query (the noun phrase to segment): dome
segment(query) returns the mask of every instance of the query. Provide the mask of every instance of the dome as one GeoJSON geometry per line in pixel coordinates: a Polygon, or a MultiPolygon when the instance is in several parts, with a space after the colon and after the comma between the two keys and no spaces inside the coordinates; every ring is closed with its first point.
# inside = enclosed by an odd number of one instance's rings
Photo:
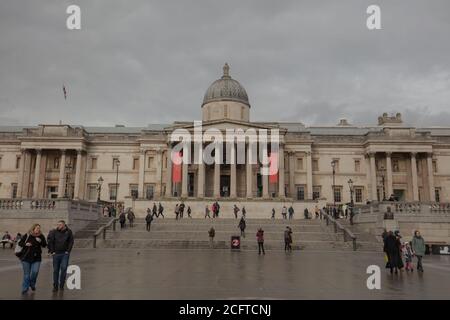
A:
{"type": "Polygon", "coordinates": [[[229,67],[227,63],[223,66],[223,76],[219,79],[213,82],[207,90],[204,96],[202,106],[210,102],[217,101],[233,101],[240,102],[246,105],[250,106],[248,98],[246,91],[242,85],[237,81],[231,78],[229,74],[229,67]]]}

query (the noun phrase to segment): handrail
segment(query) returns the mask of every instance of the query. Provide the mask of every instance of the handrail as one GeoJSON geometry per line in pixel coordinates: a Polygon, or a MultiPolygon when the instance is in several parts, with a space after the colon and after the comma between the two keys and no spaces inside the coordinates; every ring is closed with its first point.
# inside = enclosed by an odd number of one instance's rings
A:
{"type": "Polygon", "coordinates": [[[353,232],[346,227],[345,228],[342,224],[325,212],[323,210],[322,214],[325,218],[327,227],[329,225],[330,221],[333,223],[334,228],[334,232],[337,233],[338,229],[343,232],[344,243],[345,242],[347,242],[349,237],[352,241],[353,245],[353,250],[356,251],[357,249],[356,239],[357,239],[353,232]]]}
{"type": "Polygon", "coordinates": [[[105,225],[101,227],[94,233],[93,238],[93,248],[96,248],[97,237],[101,234],[103,234],[102,238],[103,238],[104,241],[106,238],[106,233],[107,229],[111,227],[111,225],[114,232],[116,229],[116,223],[119,219],[118,217],[112,219],[105,225]]]}

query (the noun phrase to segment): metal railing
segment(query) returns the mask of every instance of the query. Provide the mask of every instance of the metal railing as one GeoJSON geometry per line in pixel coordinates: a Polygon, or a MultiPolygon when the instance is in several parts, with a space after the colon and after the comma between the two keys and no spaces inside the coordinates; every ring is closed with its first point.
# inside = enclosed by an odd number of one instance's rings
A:
{"type": "Polygon", "coordinates": [[[342,224],[325,212],[323,211],[322,213],[325,218],[326,223],[327,227],[330,223],[332,223],[334,231],[334,233],[342,232],[343,234],[343,238],[344,242],[348,242],[350,238],[352,242],[353,246],[353,250],[356,251],[357,249],[357,244],[356,240],[357,240],[356,236],[347,228],[342,225],[342,224]]]}
{"type": "Polygon", "coordinates": [[[94,233],[93,238],[93,248],[96,248],[97,241],[97,237],[101,234],[102,234],[102,239],[105,240],[106,238],[106,231],[110,228],[112,227],[112,231],[116,231],[116,222],[120,219],[118,218],[113,218],[105,225],[101,227],[94,233]]]}

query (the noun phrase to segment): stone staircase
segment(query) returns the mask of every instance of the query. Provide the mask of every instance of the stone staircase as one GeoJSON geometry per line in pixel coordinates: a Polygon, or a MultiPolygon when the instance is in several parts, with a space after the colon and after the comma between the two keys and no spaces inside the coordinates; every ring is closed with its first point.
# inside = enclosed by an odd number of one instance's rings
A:
{"type": "Polygon", "coordinates": [[[101,227],[107,224],[112,218],[108,217],[102,217],[97,220],[88,224],[86,227],[76,232],[74,236],[75,240],[74,245],[74,247],[79,248],[85,248],[89,247],[92,248],[93,244],[93,236],[96,231],[101,227]]]}
{"type": "MultiPolygon", "coordinates": [[[[98,239],[97,248],[144,249],[209,249],[209,243],[208,230],[213,226],[216,232],[214,243],[214,249],[229,249],[231,235],[241,235],[238,226],[239,219],[222,218],[214,219],[194,219],[184,218],[180,220],[158,218],[153,221],[150,232],[146,232],[144,219],[140,218],[136,220],[133,228],[127,227],[121,230],[119,223],[115,232],[109,229],[106,234],[106,240],[98,239]]],[[[263,228],[265,236],[265,250],[284,250],[284,231],[286,226],[290,226],[293,231],[293,249],[297,250],[348,251],[352,250],[352,242],[344,243],[341,235],[335,234],[330,227],[326,226],[324,221],[318,220],[307,220],[299,219],[293,220],[247,219],[246,237],[241,237],[241,250],[257,250],[256,233],[259,227],[263,228]]],[[[92,247],[92,234],[110,219],[105,219],[96,224],[89,225],[86,229],[76,234],[76,248],[92,247]]],[[[369,245],[364,243],[360,246],[366,250],[372,249],[369,245]]]]}

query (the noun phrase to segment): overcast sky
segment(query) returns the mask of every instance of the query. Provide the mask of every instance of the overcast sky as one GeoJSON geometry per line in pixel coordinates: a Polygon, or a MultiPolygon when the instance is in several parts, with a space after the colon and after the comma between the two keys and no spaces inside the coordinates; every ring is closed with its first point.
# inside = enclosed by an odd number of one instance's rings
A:
{"type": "Polygon", "coordinates": [[[71,124],[144,126],[150,123],[170,123],[174,121],[200,119],[203,95],[210,84],[221,75],[224,62],[230,63],[230,74],[246,88],[251,104],[251,121],[298,121],[310,125],[328,125],[337,123],[339,118],[346,118],[352,123],[374,125],[382,112],[402,112],[404,120],[409,124],[422,126],[439,125],[450,126],[450,0],[369,0],[340,1],[260,0],[153,0],[59,0],[1,0],[0,5],[0,125],[33,125],[63,122],[71,124]],[[66,7],[74,3],[81,7],[82,30],[69,31],[66,27],[66,7]],[[381,6],[382,30],[369,31],[366,26],[366,9],[371,3],[381,6]],[[68,91],[68,99],[64,100],[62,89],[64,83],[68,91]]]}

